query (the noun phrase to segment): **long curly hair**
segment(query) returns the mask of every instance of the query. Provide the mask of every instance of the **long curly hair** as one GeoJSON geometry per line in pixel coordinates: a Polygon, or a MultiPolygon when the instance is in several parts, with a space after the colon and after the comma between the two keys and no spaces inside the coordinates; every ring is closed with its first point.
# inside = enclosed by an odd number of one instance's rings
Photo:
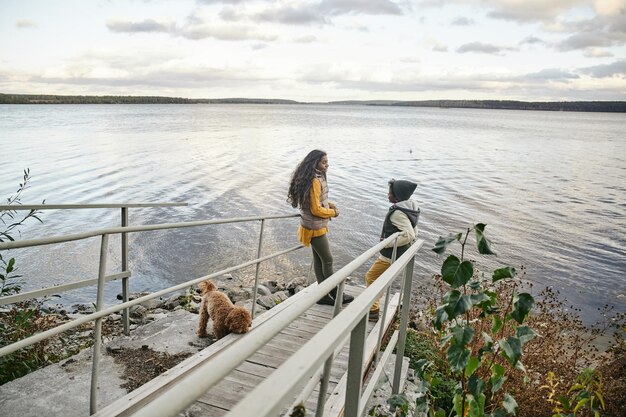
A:
{"type": "Polygon", "coordinates": [[[321,159],[327,155],[326,152],[319,150],[313,150],[301,161],[294,171],[292,175],[287,198],[287,202],[291,204],[293,208],[302,207],[308,207],[310,204],[310,191],[313,179],[315,176],[317,167],[321,159]]]}

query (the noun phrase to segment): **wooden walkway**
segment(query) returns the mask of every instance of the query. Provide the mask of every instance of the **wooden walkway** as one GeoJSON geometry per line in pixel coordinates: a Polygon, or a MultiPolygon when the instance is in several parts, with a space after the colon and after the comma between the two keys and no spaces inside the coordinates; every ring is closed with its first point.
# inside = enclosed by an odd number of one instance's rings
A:
{"type": "MultiPolygon", "coordinates": [[[[332,319],[333,307],[315,304],[308,310],[240,365],[180,415],[188,417],[221,417],[308,341],[314,335],[332,319]]],[[[132,414],[165,389],[183,378],[186,372],[190,372],[220,350],[241,337],[237,335],[228,335],[192,357],[119,400],[99,411],[95,416],[123,416],[132,414]]],[[[343,349],[334,360],[329,383],[325,416],[338,416],[343,410],[344,393],[348,359],[348,337],[343,349]]],[[[252,330],[278,314],[300,298],[298,293],[279,305],[257,317],[254,321],[252,330]]],[[[365,354],[368,363],[373,358],[379,331],[379,323],[368,322],[368,335],[365,354]]],[[[315,415],[318,393],[317,387],[306,403],[307,415],[315,415]]],[[[390,325],[398,305],[399,293],[389,302],[392,312],[387,315],[386,328],[390,325]]],[[[345,292],[357,297],[365,288],[346,285],[345,292]]]]}

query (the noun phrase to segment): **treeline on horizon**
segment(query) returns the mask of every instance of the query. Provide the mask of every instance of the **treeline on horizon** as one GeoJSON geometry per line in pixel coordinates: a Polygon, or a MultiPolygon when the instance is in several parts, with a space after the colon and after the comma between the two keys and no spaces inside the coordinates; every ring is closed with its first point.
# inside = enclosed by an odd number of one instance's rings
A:
{"type": "Polygon", "coordinates": [[[205,99],[190,99],[178,97],[150,96],[87,96],[4,94],[0,93],[0,104],[322,104],[345,105],[394,106],[452,108],[502,109],[513,110],[562,111],[601,112],[626,112],[626,101],[574,101],[552,102],[531,102],[508,100],[434,100],[412,101],[374,100],[358,101],[360,100],[338,101],[323,103],[315,103],[299,102],[294,100],[272,99],[241,98],[205,99]]]}

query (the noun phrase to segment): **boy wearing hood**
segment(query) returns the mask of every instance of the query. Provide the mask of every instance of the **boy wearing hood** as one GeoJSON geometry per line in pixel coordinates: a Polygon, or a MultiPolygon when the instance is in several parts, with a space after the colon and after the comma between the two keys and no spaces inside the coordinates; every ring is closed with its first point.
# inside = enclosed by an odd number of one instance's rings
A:
{"type": "MultiPolygon", "coordinates": [[[[388,237],[397,232],[402,232],[397,241],[397,248],[396,257],[398,258],[406,251],[417,236],[417,225],[420,211],[416,202],[409,199],[418,185],[413,182],[405,180],[396,180],[392,179],[389,182],[388,200],[392,205],[389,209],[384,221],[380,239],[383,240],[388,237]]],[[[393,241],[380,251],[381,254],[366,274],[365,279],[368,287],[380,276],[388,269],[391,264],[391,259],[394,245],[393,241]]],[[[380,303],[378,299],[371,307],[368,317],[370,321],[377,321],[379,316],[380,303]]]]}

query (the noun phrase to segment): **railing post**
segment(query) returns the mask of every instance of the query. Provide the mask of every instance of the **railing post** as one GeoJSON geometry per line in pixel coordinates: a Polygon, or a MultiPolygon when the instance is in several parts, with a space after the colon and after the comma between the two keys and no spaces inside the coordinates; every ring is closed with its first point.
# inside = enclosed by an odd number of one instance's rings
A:
{"type": "MultiPolygon", "coordinates": [[[[379,353],[383,338],[386,319],[388,308],[390,296],[391,288],[391,284],[386,291],[384,307],[382,312],[382,316],[380,317],[379,334],[377,339],[377,343],[376,348],[374,352],[373,365],[375,366],[378,360],[379,353]]],[[[392,250],[391,265],[395,262],[397,255],[397,242],[398,238],[396,238],[394,242],[393,252],[392,250]]]]}
{"type": "Polygon", "coordinates": [[[405,271],[401,309],[401,316],[398,341],[396,349],[396,359],[393,379],[392,394],[399,394],[401,371],[405,347],[411,296],[412,280],[415,260],[415,256],[414,254],[409,262],[405,267],[405,271]]]}
{"type": "MultiPolygon", "coordinates": [[[[95,320],[92,370],[90,398],[90,414],[94,414],[97,410],[97,395],[100,353],[102,341],[102,323],[103,319],[102,317],[95,320]]],[[[99,271],[96,306],[96,311],[102,310],[104,306],[104,292],[106,269],[109,234],[103,234],[101,244],[99,267],[99,271]]]]}
{"type": "MultiPolygon", "coordinates": [[[[256,303],[258,288],[260,262],[257,262],[256,266],[255,277],[255,281],[253,293],[251,312],[251,315],[254,320],[254,316],[255,318],[256,303]]],[[[261,219],[261,226],[260,231],[258,248],[257,255],[257,259],[261,257],[262,246],[264,227],[265,219],[261,219]]]]}
{"type": "MultiPolygon", "coordinates": [[[[322,375],[320,382],[320,386],[318,394],[318,399],[316,411],[316,417],[322,417],[326,400],[326,396],[328,391],[328,386],[334,358],[333,353],[325,362],[322,375]]],[[[342,306],[342,302],[345,284],[345,281],[342,281],[337,288],[336,297],[333,313],[333,318],[337,316],[341,312],[342,306]]]]}
{"type": "MultiPolygon", "coordinates": [[[[121,266],[122,272],[128,271],[128,233],[121,233],[121,266]]],[[[122,302],[124,303],[128,301],[129,295],[129,281],[127,276],[122,279],[122,302]]],[[[129,319],[129,309],[125,308],[122,312],[123,329],[125,335],[129,335],[129,330],[130,326],[129,319]]],[[[129,225],[128,207],[121,207],[121,226],[125,227],[129,225]]]]}
{"type": "Polygon", "coordinates": [[[347,382],[347,387],[345,401],[345,417],[358,417],[361,394],[362,378],[365,343],[367,331],[368,316],[366,312],[361,320],[351,332],[350,341],[347,382]]]}

